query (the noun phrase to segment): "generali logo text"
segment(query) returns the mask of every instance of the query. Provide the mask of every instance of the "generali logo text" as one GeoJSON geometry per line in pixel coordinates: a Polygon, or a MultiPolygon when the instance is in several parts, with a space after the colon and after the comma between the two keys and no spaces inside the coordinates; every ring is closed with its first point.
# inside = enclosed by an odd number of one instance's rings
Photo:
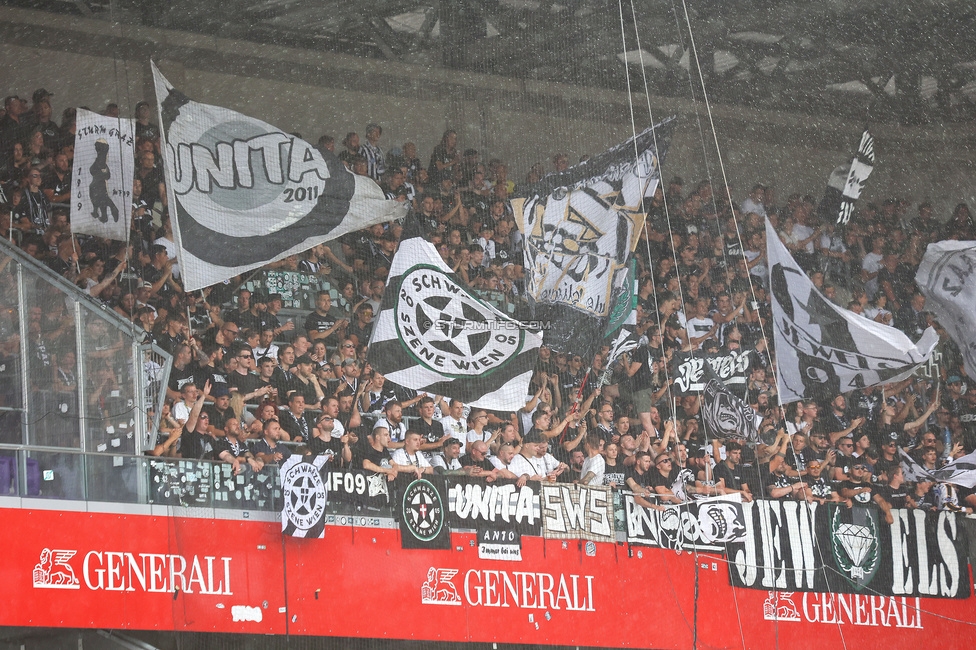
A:
{"type": "Polygon", "coordinates": [[[460,590],[454,582],[459,570],[431,567],[421,588],[422,604],[460,606],[465,601],[470,606],[499,607],[515,607],[529,609],[545,609],[575,611],[595,611],[593,591],[593,576],[570,574],[557,574],[513,571],[469,569],[464,575],[460,590]]]}
{"type": "Polygon", "coordinates": [[[91,590],[163,593],[178,591],[189,594],[197,593],[207,595],[232,595],[230,576],[230,557],[121,552],[89,550],[80,561],[80,580],[75,566],[79,563],[76,550],[46,548],[41,551],[39,559],[32,572],[33,587],[38,588],[80,589],[82,584],[91,590]]]}
{"type": "Polygon", "coordinates": [[[923,629],[919,598],[856,594],[803,592],[802,597],[794,592],[780,592],[770,591],[763,605],[763,615],[765,620],[837,624],[850,624],[862,626],[908,628],[923,629]]]}

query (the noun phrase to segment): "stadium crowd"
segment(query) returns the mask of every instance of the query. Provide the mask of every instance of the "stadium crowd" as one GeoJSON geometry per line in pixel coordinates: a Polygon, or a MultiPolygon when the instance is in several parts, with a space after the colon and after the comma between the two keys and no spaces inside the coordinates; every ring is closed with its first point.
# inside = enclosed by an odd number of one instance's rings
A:
{"type": "MultiPolygon", "coordinates": [[[[913,278],[928,242],[975,237],[969,206],[960,203],[944,222],[936,217],[931,203],[892,199],[864,204],[844,229],[818,213],[816,199],[800,192],[781,199],[772,188],[757,184],[732,205],[733,190],[705,180],[690,186],[674,175],[646,202],[647,224],[638,247],[640,346],[604,373],[607,345],[589,357],[542,348],[524,408],[514,413],[490,412],[443,396],[420,394],[388,381],[367,362],[367,347],[402,228],[398,222],[372,226],[268,267],[311,274],[336,290],[317,293],[314,310],[298,318],[284,316],[282,295],[243,288],[244,277],[197,292],[183,292],[167,204],[158,126],[152,122],[148,102],[136,106],[137,153],[130,242],[115,242],[71,233],[67,203],[71,185],[75,108],[64,108],[59,125],[52,120],[52,93],[40,88],[27,100],[6,96],[0,121],[0,229],[14,244],[126,319],[175,358],[153,455],[224,460],[243,473],[297,454],[330,454],[335,465],[386,474],[458,473],[495,479],[570,481],[628,488],[647,506],[739,491],[743,497],[877,503],[886,514],[893,507],[973,509],[974,491],[923,481],[908,484],[900,465],[899,448],[929,470],[976,449],[976,387],[964,373],[959,350],[926,310],[913,278]],[[863,317],[897,327],[915,341],[930,324],[942,334],[934,363],[904,382],[779,406],[776,387],[764,226],[766,217],[823,295],[863,317]],[[706,440],[699,397],[674,394],[674,356],[679,353],[747,355],[746,402],[763,416],[760,445],[706,440]]],[[[412,142],[386,148],[381,126],[372,123],[359,133],[318,137],[317,146],[335,152],[352,172],[375,178],[390,199],[409,204],[444,260],[475,290],[503,294],[525,318],[522,246],[509,201],[516,188],[505,163],[462,147],[451,130],[426,158],[412,142]]],[[[68,391],[81,380],[111,386],[110,377],[73,377],[74,352],[63,352],[66,312],[30,315],[31,354],[44,355],[50,383],[68,391]]],[[[525,182],[536,182],[548,171],[541,163],[530,168],[525,182]]],[[[554,172],[568,168],[567,155],[552,156],[554,172]]],[[[15,355],[17,344],[9,336],[3,346],[15,355]]],[[[109,104],[102,113],[118,116],[118,106],[109,104]]]]}

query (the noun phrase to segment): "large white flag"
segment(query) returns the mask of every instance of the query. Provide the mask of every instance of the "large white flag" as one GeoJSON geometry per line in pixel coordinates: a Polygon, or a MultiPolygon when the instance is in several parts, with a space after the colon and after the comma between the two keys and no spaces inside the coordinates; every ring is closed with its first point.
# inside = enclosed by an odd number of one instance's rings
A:
{"type": "Polygon", "coordinates": [[[152,64],[163,140],[168,204],[186,291],[199,289],[303,251],[349,232],[404,216],[406,210],[397,202],[387,200],[379,186],[371,179],[348,172],[337,157],[271,125],[226,108],[195,102],[173,87],[152,64]]]}
{"type": "Polygon", "coordinates": [[[925,255],[917,271],[915,282],[927,298],[926,307],[932,311],[957,345],[963,356],[966,373],[976,379],[976,283],[973,278],[976,271],[976,242],[948,240],[928,245],[925,255]]]}
{"type": "Polygon", "coordinates": [[[73,168],[70,219],[73,233],[89,235],[126,242],[130,229],[132,193],[134,167],[134,120],[106,117],[84,109],[78,109],[73,168]]]}
{"type": "Polygon", "coordinates": [[[794,260],[768,220],[766,226],[768,259],[770,267],[771,297],[774,337],[778,370],[777,374],[781,403],[785,404],[807,398],[826,399],[864,387],[897,381],[906,377],[927,360],[938,341],[938,336],[933,328],[927,328],[918,343],[914,343],[901,331],[868,319],[833,304],[820,293],[794,260]]]}

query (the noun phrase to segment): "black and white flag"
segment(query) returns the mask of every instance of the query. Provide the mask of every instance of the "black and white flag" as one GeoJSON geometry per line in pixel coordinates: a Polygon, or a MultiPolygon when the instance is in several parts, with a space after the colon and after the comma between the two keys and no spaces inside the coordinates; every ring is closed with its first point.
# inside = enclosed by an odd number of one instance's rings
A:
{"type": "Polygon", "coordinates": [[[829,178],[824,196],[818,208],[818,215],[825,220],[835,220],[839,224],[847,224],[853,212],[855,202],[860,196],[866,181],[872,172],[875,161],[874,139],[866,128],[862,135],[853,159],[850,164],[841,165],[834,169],[829,178]]]}
{"type": "Polygon", "coordinates": [[[936,481],[931,472],[918,463],[915,459],[901,448],[899,448],[900,462],[900,466],[904,474],[905,481],[912,483],[916,483],[920,481],[936,481]]]}
{"type": "Polygon", "coordinates": [[[938,482],[943,483],[947,483],[970,489],[976,487],[976,452],[974,452],[956,459],[941,468],[930,472],[933,478],[938,482]]]}
{"type": "Polygon", "coordinates": [[[939,322],[946,330],[958,347],[962,355],[966,372],[971,377],[976,377],[976,286],[973,276],[976,271],[976,242],[947,240],[928,245],[925,255],[917,271],[915,282],[926,297],[926,308],[934,313],[939,322]]]}
{"type": "Polygon", "coordinates": [[[743,438],[748,442],[759,442],[759,426],[763,418],[741,399],[732,392],[714,372],[707,362],[703,368],[706,383],[701,395],[702,399],[701,415],[706,434],[713,438],[723,440],[735,438],[743,438]]]}
{"type": "Polygon", "coordinates": [[[118,241],[127,241],[130,229],[134,165],[134,149],[135,141],[134,120],[104,116],[78,108],[73,163],[70,216],[72,233],[86,234],[118,241]]]}
{"type": "Polygon", "coordinates": [[[311,462],[306,462],[301,454],[293,454],[282,466],[280,470],[283,506],[282,511],[282,532],[286,535],[303,538],[324,538],[326,512],[326,506],[328,502],[328,457],[323,455],[316,456],[311,462]]]}
{"type": "Polygon", "coordinates": [[[550,174],[534,185],[517,190],[518,197],[512,200],[515,217],[524,238],[524,256],[528,298],[534,310],[533,318],[547,322],[546,343],[558,351],[585,355],[601,344],[611,311],[619,294],[629,291],[627,265],[630,254],[634,251],[645,220],[644,197],[653,194],[660,180],[660,163],[666,151],[674,124],[672,118],[645,131],[627,142],[560,173],[550,174]]]}
{"type": "Polygon", "coordinates": [[[918,343],[914,343],[901,331],[866,318],[833,304],[822,295],[796,263],[767,219],[766,227],[774,337],[778,369],[779,398],[782,405],[803,399],[829,399],[836,395],[869,386],[898,381],[910,375],[921,364],[926,362],[938,341],[938,335],[933,328],[927,328],[918,343]]]}
{"type": "Polygon", "coordinates": [[[390,381],[408,388],[458,399],[467,404],[492,410],[513,411],[523,407],[542,338],[481,299],[446,265],[434,246],[420,237],[408,237],[401,242],[392,263],[385,292],[369,346],[369,363],[390,381]]]}
{"type": "Polygon", "coordinates": [[[336,156],[264,122],[222,107],[203,104],[192,100],[174,88],[152,64],[162,134],[168,202],[185,290],[197,290],[300,252],[349,232],[403,217],[406,210],[397,202],[388,200],[374,180],[348,172],[336,156]]]}

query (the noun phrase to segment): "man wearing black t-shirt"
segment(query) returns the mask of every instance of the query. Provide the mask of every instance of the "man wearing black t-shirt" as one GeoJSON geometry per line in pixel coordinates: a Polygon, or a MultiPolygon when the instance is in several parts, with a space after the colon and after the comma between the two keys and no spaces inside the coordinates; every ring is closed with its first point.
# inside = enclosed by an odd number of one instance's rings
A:
{"type": "Polygon", "coordinates": [[[261,471],[264,464],[253,455],[245,442],[241,440],[242,429],[240,421],[235,417],[230,417],[225,424],[225,437],[215,439],[213,443],[213,455],[218,459],[231,464],[233,469],[233,475],[237,475],[250,470],[256,473],[261,471]]]}
{"type": "Polygon", "coordinates": [[[650,453],[646,451],[640,451],[635,454],[635,461],[633,467],[627,470],[625,482],[627,486],[634,494],[635,502],[645,507],[652,507],[651,502],[644,500],[648,497],[656,493],[653,483],[652,468],[652,461],[650,453]]]}
{"type": "Polygon", "coordinates": [[[384,427],[376,427],[367,437],[367,444],[357,449],[353,462],[353,468],[371,472],[385,474],[388,481],[393,481],[397,475],[397,471],[393,466],[388,447],[390,442],[388,429],[384,427]]]}
{"type": "Polygon", "coordinates": [[[203,411],[204,402],[210,397],[211,385],[207,382],[191,409],[180,438],[179,449],[181,457],[185,459],[201,459],[210,458],[213,448],[214,438],[209,432],[209,415],[203,411]]]}
{"type": "MultiPolygon", "coordinates": [[[[722,480],[725,494],[740,493],[744,501],[752,501],[752,495],[748,484],[743,482],[741,465],[742,453],[740,444],[730,441],[726,446],[726,457],[723,461],[716,464],[713,474],[716,482],[722,480]]],[[[717,447],[718,440],[713,440],[713,446],[717,447]]]]}
{"type": "Polygon", "coordinates": [[[446,433],[441,422],[433,418],[435,407],[433,398],[429,396],[423,396],[418,403],[418,412],[420,417],[412,425],[412,429],[421,434],[423,441],[420,449],[430,462],[435,453],[442,448],[443,444],[451,436],[446,433]]]}
{"type": "Polygon", "coordinates": [[[465,472],[474,477],[483,477],[490,482],[496,478],[496,470],[494,466],[488,458],[489,448],[486,442],[478,440],[469,445],[468,453],[460,457],[460,463],[465,472]]]}
{"type": "Polygon", "coordinates": [[[288,409],[280,411],[279,418],[282,428],[286,434],[285,438],[294,441],[310,441],[311,429],[315,426],[313,417],[305,412],[306,401],[302,393],[295,391],[288,396],[288,409]]]}
{"type": "Polygon", "coordinates": [[[851,477],[841,483],[839,491],[842,498],[850,500],[853,505],[866,505],[873,501],[877,504],[884,514],[887,524],[893,523],[890,505],[870,481],[870,471],[867,465],[857,461],[851,468],[851,477]]]}
{"type": "Polygon", "coordinates": [[[838,497],[832,488],[830,483],[823,477],[822,472],[824,466],[820,460],[813,460],[806,466],[807,473],[803,480],[807,487],[806,490],[808,496],[808,500],[823,504],[829,501],[836,501],[838,497]]]}
{"type": "Polygon", "coordinates": [[[674,461],[668,453],[661,453],[654,460],[654,467],[649,472],[650,484],[661,503],[681,503],[682,499],[673,492],[672,487],[677,479],[680,470],[674,466],[674,461]]]}
{"type": "Polygon", "coordinates": [[[349,321],[333,310],[331,297],[328,291],[320,291],[316,298],[316,309],[307,316],[304,326],[310,341],[324,340],[328,346],[333,348],[337,347],[340,339],[349,321]]]}

